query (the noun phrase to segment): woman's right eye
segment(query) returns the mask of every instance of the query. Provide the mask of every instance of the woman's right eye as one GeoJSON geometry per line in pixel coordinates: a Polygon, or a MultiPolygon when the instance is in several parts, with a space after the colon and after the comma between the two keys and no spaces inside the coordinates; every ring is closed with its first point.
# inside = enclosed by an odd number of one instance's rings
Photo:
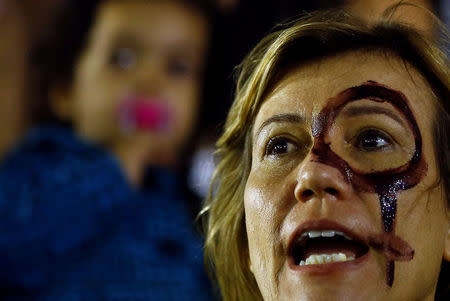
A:
{"type": "Polygon", "coordinates": [[[297,147],[290,139],[283,137],[276,137],[270,139],[266,146],[265,153],[266,156],[278,156],[293,152],[297,149],[297,147]]]}
{"type": "Polygon", "coordinates": [[[136,65],[137,61],[137,57],[136,53],[133,49],[129,48],[118,48],[113,51],[113,52],[110,59],[110,64],[116,68],[124,70],[128,70],[132,68],[136,65]]]}
{"type": "Polygon", "coordinates": [[[373,129],[367,129],[358,134],[354,143],[357,148],[363,151],[370,152],[381,151],[390,147],[393,145],[392,139],[388,135],[381,131],[373,129]]]}

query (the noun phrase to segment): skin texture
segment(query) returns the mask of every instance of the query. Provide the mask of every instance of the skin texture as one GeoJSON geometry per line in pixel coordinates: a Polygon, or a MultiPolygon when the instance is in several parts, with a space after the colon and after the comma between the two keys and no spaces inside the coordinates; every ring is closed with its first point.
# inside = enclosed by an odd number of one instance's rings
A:
{"type": "Polygon", "coordinates": [[[202,80],[203,63],[208,40],[207,24],[205,18],[193,9],[174,1],[145,1],[137,0],[129,1],[111,0],[101,5],[86,47],[78,61],[73,84],[67,89],[56,89],[54,95],[54,107],[59,116],[72,121],[77,132],[88,140],[104,145],[118,156],[131,182],[139,185],[145,166],[152,164],[171,166],[176,164],[177,152],[185,142],[193,127],[197,112],[202,80]],[[171,124],[163,130],[125,130],[119,125],[117,112],[122,100],[130,97],[165,103],[170,110],[171,124]]]}
{"type": "MultiPolygon", "coordinates": [[[[448,242],[449,222],[441,185],[435,185],[438,177],[432,138],[433,100],[431,92],[424,79],[412,68],[397,59],[374,53],[352,52],[324,59],[293,69],[278,82],[267,96],[255,120],[252,139],[252,165],[244,196],[245,215],[250,255],[250,266],[265,300],[433,300],[443,254],[450,249],[448,242]],[[381,215],[379,190],[369,189],[357,181],[349,181],[342,172],[329,158],[322,161],[313,153],[315,138],[321,136],[313,132],[321,112],[338,98],[342,92],[370,81],[403,94],[417,124],[422,144],[421,157],[428,168],[418,169],[416,173],[417,183],[405,190],[398,191],[396,198],[397,211],[393,226],[396,239],[392,240],[385,230],[381,215]],[[306,270],[293,270],[288,263],[287,248],[289,239],[300,224],[324,219],[335,222],[364,238],[370,246],[367,259],[355,265],[346,265],[319,273],[306,270]],[[375,242],[375,237],[383,244],[392,246],[404,252],[402,261],[395,261],[395,280],[390,287],[387,281],[388,252],[375,242]],[[264,121],[281,114],[293,114],[299,117],[285,120],[264,121]],[[332,187],[337,193],[328,193],[332,187]]],[[[336,153],[353,168],[364,174],[393,169],[407,163],[414,155],[417,141],[405,115],[388,102],[375,102],[368,99],[361,99],[346,105],[333,122],[324,141],[336,153]],[[365,147],[361,138],[367,129],[381,130],[385,136],[379,136],[375,148],[365,147]],[[380,108],[388,113],[373,113],[368,107],[380,108]]]]}

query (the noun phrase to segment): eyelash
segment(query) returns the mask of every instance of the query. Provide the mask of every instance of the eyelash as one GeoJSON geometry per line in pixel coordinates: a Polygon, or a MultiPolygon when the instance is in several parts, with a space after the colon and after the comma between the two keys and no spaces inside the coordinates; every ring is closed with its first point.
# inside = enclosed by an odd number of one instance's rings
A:
{"type": "Polygon", "coordinates": [[[274,156],[278,157],[283,155],[289,153],[289,144],[295,147],[294,151],[299,147],[290,139],[286,137],[280,136],[279,136],[277,137],[270,138],[265,148],[265,156],[274,156]],[[280,147],[285,147],[288,149],[275,152],[276,147],[280,146],[282,142],[286,144],[280,147]]]}
{"type": "Polygon", "coordinates": [[[364,129],[357,134],[353,142],[353,146],[360,150],[367,152],[376,152],[386,150],[394,145],[394,139],[392,139],[390,135],[378,129],[368,128],[369,129],[364,129]],[[374,142],[377,144],[381,141],[382,139],[384,144],[380,146],[376,145],[374,146],[369,144],[374,142]],[[367,143],[368,145],[363,145],[363,143],[367,143]],[[373,137],[368,137],[366,136],[370,135],[373,137]],[[372,138],[372,141],[369,141],[370,138],[372,138]],[[363,139],[368,139],[364,142],[363,139]],[[375,137],[375,141],[373,139],[375,137]]]}

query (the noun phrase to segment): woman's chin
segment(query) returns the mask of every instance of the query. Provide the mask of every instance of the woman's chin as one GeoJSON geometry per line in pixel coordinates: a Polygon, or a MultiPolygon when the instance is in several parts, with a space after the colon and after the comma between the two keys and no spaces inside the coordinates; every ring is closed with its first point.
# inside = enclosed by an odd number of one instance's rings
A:
{"type": "Polygon", "coordinates": [[[295,265],[287,259],[279,277],[279,292],[280,300],[328,300],[347,300],[356,301],[361,300],[365,301],[372,300],[386,300],[384,297],[388,291],[389,287],[386,283],[384,268],[371,251],[356,259],[340,262],[321,263],[302,265],[295,265]]]}

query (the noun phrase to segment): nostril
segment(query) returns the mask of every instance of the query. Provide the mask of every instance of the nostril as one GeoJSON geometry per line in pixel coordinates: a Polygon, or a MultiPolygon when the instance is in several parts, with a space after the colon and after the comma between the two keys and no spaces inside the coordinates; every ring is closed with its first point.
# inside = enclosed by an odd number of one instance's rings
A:
{"type": "Polygon", "coordinates": [[[334,188],[328,187],[324,189],[325,192],[332,195],[337,195],[339,194],[338,190],[337,190],[334,188]]]}
{"type": "Polygon", "coordinates": [[[305,198],[312,196],[314,193],[311,189],[307,189],[302,192],[302,197],[305,198]]]}

